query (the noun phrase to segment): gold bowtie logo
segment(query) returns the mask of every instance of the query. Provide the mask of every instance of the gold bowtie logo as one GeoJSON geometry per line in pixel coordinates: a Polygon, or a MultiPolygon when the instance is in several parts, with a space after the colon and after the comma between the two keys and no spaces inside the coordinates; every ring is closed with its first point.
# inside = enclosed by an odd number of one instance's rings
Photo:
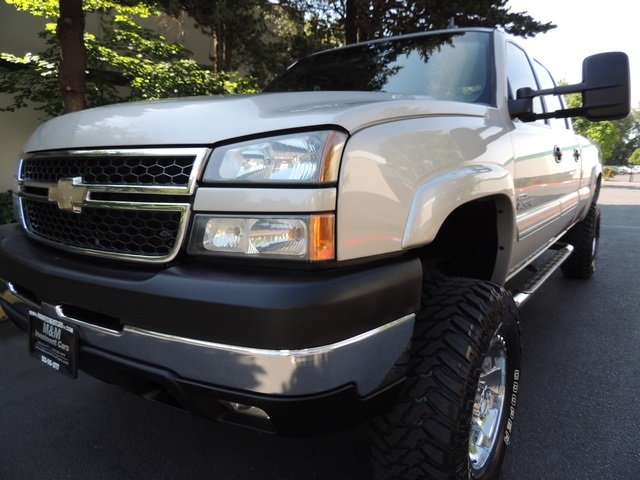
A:
{"type": "Polygon", "coordinates": [[[57,184],[50,187],[48,193],[48,197],[49,201],[57,203],[58,207],[62,210],[79,213],[81,212],[81,207],[87,198],[89,189],[82,185],[82,177],[60,179],[57,184]]]}

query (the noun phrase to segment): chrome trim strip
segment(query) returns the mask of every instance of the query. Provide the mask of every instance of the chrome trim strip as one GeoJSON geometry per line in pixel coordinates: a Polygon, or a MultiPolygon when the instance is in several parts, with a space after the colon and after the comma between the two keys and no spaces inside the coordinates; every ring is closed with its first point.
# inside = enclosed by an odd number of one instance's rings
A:
{"type": "Polygon", "coordinates": [[[90,191],[96,192],[161,194],[174,195],[178,194],[189,195],[194,193],[202,169],[212,150],[208,148],[146,148],[134,149],[76,150],[45,152],[40,152],[26,156],[21,159],[18,174],[18,182],[23,185],[46,188],[55,184],[25,181],[21,176],[23,162],[28,158],[71,157],[112,156],[166,157],[173,156],[194,156],[194,161],[187,185],[183,187],[171,186],[138,186],[103,184],[80,184],[80,186],[90,187],[90,191]]]}
{"type": "Polygon", "coordinates": [[[302,212],[311,213],[315,212],[336,211],[337,188],[321,188],[313,189],[291,188],[286,189],[272,188],[212,188],[200,187],[197,191],[194,204],[194,211],[199,211],[234,213],[260,212],[295,213],[302,212]]]}
{"type": "Polygon", "coordinates": [[[6,302],[12,305],[17,304],[23,304],[30,307],[35,308],[39,308],[38,304],[29,300],[18,293],[12,283],[4,280],[0,277],[0,298],[6,302]]]}
{"type": "Polygon", "coordinates": [[[175,336],[127,326],[120,332],[97,326],[66,316],[60,306],[36,305],[19,295],[10,283],[0,279],[0,297],[11,303],[26,316],[33,310],[76,324],[82,342],[109,352],[172,371],[186,379],[257,393],[276,395],[308,395],[328,391],[352,383],[356,385],[360,395],[367,395],[379,387],[410,344],[414,328],[415,314],[411,314],[369,331],[333,344],[304,349],[284,350],[271,350],[223,344],[175,336]]]}
{"type": "Polygon", "coordinates": [[[59,318],[63,320],[88,329],[94,330],[97,332],[118,336],[122,335],[121,331],[111,329],[97,325],[91,324],[75,318],[68,316],[64,314],[62,306],[52,306],[46,305],[54,310],[59,318]]]}
{"type": "Polygon", "coordinates": [[[93,336],[83,329],[84,336],[88,342],[108,351],[172,370],[182,377],[207,383],[258,393],[276,395],[307,395],[332,390],[351,383],[355,384],[360,395],[367,395],[381,385],[397,361],[409,345],[412,337],[415,315],[411,314],[378,328],[334,344],[299,350],[268,350],[202,341],[129,327],[124,328],[121,335],[100,334],[93,328],[93,336]]]}
{"type": "MultiPolygon", "coordinates": [[[[172,186],[163,186],[157,185],[151,186],[139,185],[141,186],[110,184],[112,185],[100,184],[94,184],[79,182],[74,186],[88,188],[88,195],[87,203],[83,203],[82,206],[88,206],[91,202],[90,197],[92,193],[107,193],[130,194],[163,195],[189,195],[191,192],[186,191],[186,187],[172,186]]],[[[52,187],[56,187],[57,183],[26,181],[21,180],[21,185],[28,187],[48,190],[52,187]]],[[[47,196],[27,193],[29,192],[20,191],[20,196],[41,200],[45,200],[49,201],[47,196]]]]}
{"type": "Polygon", "coordinates": [[[171,335],[133,327],[125,327],[125,331],[147,336],[160,340],[177,342],[189,345],[217,349],[242,354],[248,354],[258,356],[283,357],[292,358],[299,358],[322,354],[325,352],[339,349],[357,343],[364,341],[386,330],[413,319],[416,314],[410,314],[377,328],[363,333],[342,341],[323,346],[302,349],[286,350],[262,349],[223,344],[171,335]]]}

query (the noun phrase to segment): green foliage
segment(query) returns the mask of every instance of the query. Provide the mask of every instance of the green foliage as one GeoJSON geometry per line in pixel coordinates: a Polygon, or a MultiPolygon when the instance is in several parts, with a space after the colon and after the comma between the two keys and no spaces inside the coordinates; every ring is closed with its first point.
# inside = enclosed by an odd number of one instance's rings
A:
{"type": "MultiPolygon", "coordinates": [[[[453,16],[459,26],[499,26],[516,35],[531,36],[555,27],[552,23],[540,23],[525,13],[510,12],[506,0],[477,0],[473,2],[452,2],[445,0],[416,0],[400,2],[391,2],[384,0],[143,0],[178,18],[185,12],[194,19],[201,30],[212,37],[215,47],[212,57],[217,70],[232,70],[242,67],[258,78],[262,86],[295,60],[310,53],[332,47],[383,36],[415,32],[445,27],[453,16]]],[[[132,0],[116,0],[128,5],[132,0]]]]}
{"type": "MultiPolygon", "coordinates": [[[[614,121],[608,121],[592,122],[582,117],[573,119],[573,125],[574,129],[577,133],[586,137],[595,143],[600,147],[603,164],[609,164],[612,158],[613,152],[620,139],[620,133],[619,129],[614,121]]],[[[582,106],[582,94],[570,94],[566,96],[566,100],[568,108],[577,108],[582,106]]]]}
{"type": "MultiPolygon", "coordinates": [[[[162,36],[136,23],[136,17],[154,17],[160,14],[158,10],[143,3],[137,3],[125,6],[109,0],[85,0],[83,5],[85,12],[99,16],[101,26],[99,35],[85,32],[84,39],[87,55],[86,106],[91,107],[125,101],[185,96],[251,92],[257,90],[255,79],[243,79],[239,74],[232,72],[216,72],[211,68],[201,66],[191,59],[191,53],[181,45],[169,42],[162,36]]],[[[56,35],[56,23],[47,23],[46,28],[40,35],[46,42],[46,50],[37,54],[30,53],[22,57],[0,52],[0,58],[11,64],[13,68],[0,69],[0,90],[12,95],[12,103],[0,110],[11,111],[31,105],[51,117],[63,113],[57,78],[57,62],[60,56],[60,50],[56,35]]],[[[39,2],[24,0],[5,0],[20,10],[54,19],[58,13],[58,0],[43,0],[39,2]]]]}
{"type": "Polygon", "coordinates": [[[638,165],[640,165],[640,147],[633,152],[628,161],[629,164],[638,165]]]}
{"type": "Polygon", "coordinates": [[[616,145],[613,152],[610,164],[615,165],[623,165],[627,164],[634,151],[640,148],[640,108],[634,108],[626,119],[616,121],[615,123],[620,132],[620,139],[616,145]]]}
{"type": "Polygon", "coordinates": [[[3,224],[11,223],[16,221],[13,214],[13,207],[12,192],[10,191],[4,193],[0,193],[0,225],[3,224]]]}
{"type": "MultiPolygon", "coordinates": [[[[634,152],[640,148],[640,108],[636,108],[631,111],[629,116],[623,120],[592,122],[583,118],[574,118],[573,123],[574,130],[599,145],[601,150],[603,163],[611,165],[624,165],[630,162],[630,158],[634,152]]],[[[565,97],[569,108],[582,107],[582,94],[570,94],[565,97]]]]}
{"type": "Polygon", "coordinates": [[[288,5],[308,14],[311,13],[331,24],[336,31],[340,33],[344,42],[351,43],[385,36],[419,32],[447,27],[452,17],[458,27],[473,26],[500,27],[512,34],[525,37],[533,36],[556,27],[551,22],[543,23],[537,21],[526,13],[512,12],[507,4],[507,0],[478,0],[465,2],[444,0],[415,0],[398,2],[383,0],[279,0],[280,5],[288,5]]]}
{"type": "MultiPolygon", "coordinates": [[[[259,81],[260,86],[265,86],[273,77],[299,58],[314,52],[339,45],[343,36],[333,20],[318,14],[316,9],[300,8],[297,2],[268,0],[144,0],[178,19],[183,19],[185,13],[196,22],[196,26],[205,34],[211,36],[213,49],[210,54],[216,71],[225,71],[241,69],[248,72],[259,81]]],[[[131,0],[117,0],[125,3],[131,0]]]]}

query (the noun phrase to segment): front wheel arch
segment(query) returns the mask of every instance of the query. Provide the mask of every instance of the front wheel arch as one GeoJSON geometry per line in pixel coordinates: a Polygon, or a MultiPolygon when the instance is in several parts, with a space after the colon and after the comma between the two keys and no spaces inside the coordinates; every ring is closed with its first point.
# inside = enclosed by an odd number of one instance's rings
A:
{"type": "Polygon", "coordinates": [[[493,196],[479,199],[460,206],[450,213],[439,229],[433,241],[417,250],[425,269],[427,277],[438,276],[452,276],[473,278],[491,281],[498,284],[503,284],[508,271],[514,234],[514,216],[509,199],[503,196],[493,196]]]}

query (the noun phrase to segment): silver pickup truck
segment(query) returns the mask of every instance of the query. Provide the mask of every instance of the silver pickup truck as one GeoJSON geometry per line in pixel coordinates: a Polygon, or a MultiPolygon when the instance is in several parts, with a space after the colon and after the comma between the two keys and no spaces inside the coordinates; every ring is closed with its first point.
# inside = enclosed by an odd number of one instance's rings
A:
{"type": "Polygon", "coordinates": [[[261,94],[161,101],[110,106],[61,116],[44,123],[27,142],[19,166],[15,202],[19,223],[0,227],[0,308],[27,333],[30,353],[40,362],[74,379],[79,370],[145,397],[209,418],[285,435],[309,435],[369,422],[372,441],[372,470],[375,478],[497,478],[510,440],[521,377],[518,308],[558,265],[567,277],[588,278],[595,272],[600,216],[597,200],[602,178],[598,147],[573,132],[569,117],[583,116],[591,120],[624,118],[629,112],[629,63],[624,53],[599,54],[585,59],[581,84],[558,87],[546,68],[500,31],[471,27],[377,40],[315,54],[294,64],[261,94]],[[582,93],[582,107],[567,110],[560,94],[582,93]],[[535,272],[516,282],[536,262],[535,272]]]}

